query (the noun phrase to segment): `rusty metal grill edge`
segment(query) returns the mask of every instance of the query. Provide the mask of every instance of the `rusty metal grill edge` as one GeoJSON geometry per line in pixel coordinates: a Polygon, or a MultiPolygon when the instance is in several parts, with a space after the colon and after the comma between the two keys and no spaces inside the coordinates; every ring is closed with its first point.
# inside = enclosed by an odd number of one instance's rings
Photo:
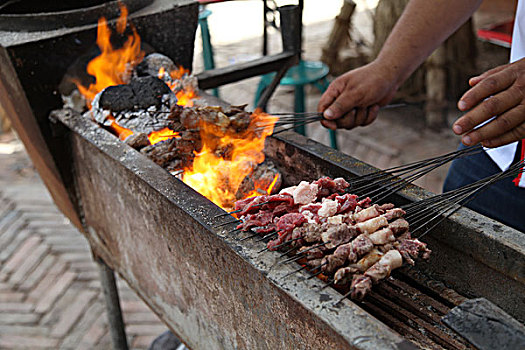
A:
{"type": "MultiPolygon", "coordinates": [[[[319,293],[323,283],[317,280],[305,280],[305,274],[280,281],[281,276],[291,271],[293,267],[274,268],[276,253],[256,254],[263,246],[262,242],[241,242],[211,227],[213,216],[221,212],[219,208],[127,145],[117,142],[114,136],[90,122],[72,114],[58,113],[58,119],[68,128],[61,140],[71,151],[72,177],[81,205],[88,238],[95,252],[124,277],[149,305],[193,348],[217,347],[222,348],[316,348],[325,347],[367,349],[390,349],[410,348],[411,344],[348,299],[340,308],[332,305],[340,294],[329,288],[319,293]]],[[[522,234],[464,208],[426,238],[434,252],[430,262],[418,265],[419,269],[468,296],[483,296],[494,302],[518,319],[524,320],[524,309],[516,306],[524,294],[524,267],[525,245],[522,234]],[[503,291],[498,289],[504,283],[507,288],[503,291]]],[[[267,140],[266,154],[284,168],[284,181],[291,183],[324,175],[352,177],[373,170],[368,165],[295,134],[288,134],[267,140]]],[[[412,186],[394,200],[400,203],[414,200],[429,195],[420,188],[412,186]]]]}

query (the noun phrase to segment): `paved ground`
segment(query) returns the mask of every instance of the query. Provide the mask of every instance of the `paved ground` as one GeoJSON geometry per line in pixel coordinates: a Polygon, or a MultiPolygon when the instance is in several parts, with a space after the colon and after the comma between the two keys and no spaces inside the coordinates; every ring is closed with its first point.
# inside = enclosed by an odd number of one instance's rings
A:
{"type": "MultiPolygon", "coordinates": [[[[92,260],[87,242],[56,209],[34,170],[21,145],[11,133],[0,137],[0,349],[22,348],[107,349],[110,345],[102,294],[98,280],[98,271],[92,260]]],[[[455,148],[459,140],[447,129],[435,131],[425,129],[421,110],[413,106],[394,110],[385,111],[372,126],[338,133],[341,150],[364,161],[382,168],[393,166],[447,152],[455,148]]],[[[130,290],[123,281],[118,281],[130,344],[137,349],[145,349],[154,337],[166,329],[152,312],[130,290]]],[[[217,4],[210,25],[214,39],[217,66],[250,60],[260,52],[260,38],[239,37],[237,41],[231,37],[219,38],[223,33],[220,29],[229,16],[231,8],[221,8],[217,4]]],[[[332,12],[337,13],[339,5],[332,5],[317,16],[314,8],[306,21],[304,55],[306,59],[317,60],[331,27],[332,21],[315,21],[316,18],[330,18],[332,12]]],[[[221,97],[234,104],[252,103],[258,80],[254,78],[221,88],[221,97]]],[[[293,90],[279,88],[270,106],[270,111],[293,111],[293,90]]],[[[441,169],[418,181],[421,186],[438,193],[447,169],[441,169]]],[[[375,1],[361,1],[358,22],[365,38],[370,35],[365,29],[370,14],[365,5],[375,1]]],[[[321,142],[328,143],[326,129],[316,126],[308,128],[309,136],[321,142]]],[[[307,111],[314,111],[321,92],[308,88],[307,111]]],[[[257,13],[251,7],[242,13],[248,24],[257,13]]],[[[274,33],[271,38],[273,52],[278,51],[278,36],[274,33]]],[[[195,72],[201,68],[198,41],[195,63],[195,72]]],[[[306,10],[315,2],[307,0],[306,10]]],[[[456,117],[451,108],[450,121],[456,117]]],[[[254,6],[239,1],[240,6],[254,6]]]]}
{"type": "MultiPolygon", "coordinates": [[[[0,234],[0,349],[34,349],[38,348],[61,349],[111,349],[102,293],[98,277],[98,268],[92,260],[90,250],[86,240],[55,207],[43,184],[35,173],[29,160],[17,141],[10,135],[0,135],[0,234]]],[[[135,349],[145,349],[157,335],[167,329],[147,307],[127,286],[125,282],[119,279],[118,284],[121,297],[124,317],[131,347],[135,349]]]]}

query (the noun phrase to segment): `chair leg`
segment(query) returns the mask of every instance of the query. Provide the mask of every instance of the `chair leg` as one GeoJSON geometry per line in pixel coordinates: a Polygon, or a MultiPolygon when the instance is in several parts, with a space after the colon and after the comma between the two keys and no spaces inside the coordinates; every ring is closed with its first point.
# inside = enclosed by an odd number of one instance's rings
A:
{"type": "MultiPolygon", "coordinates": [[[[257,106],[262,95],[264,91],[267,87],[267,85],[264,81],[264,76],[261,76],[261,79],[259,83],[255,94],[254,101],[254,106],[257,106]]],[[[262,106],[263,111],[267,110],[266,109],[266,106],[262,106]]]]}
{"type": "MultiPolygon", "coordinates": [[[[201,33],[203,49],[203,53],[202,51],[204,66],[205,70],[215,69],[214,55],[213,50],[211,43],[211,38],[209,30],[207,18],[199,19],[199,24],[201,28],[201,33]]],[[[219,97],[219,92],[217,88],[211,90],[214,96],[219,97]]]]}
{"type": "Polygon", "coordinates": [[[330,145],[333,149],[337,150],[338,148],[337,139],[337,135],[336,131],[332,130],[329,130],[330,145]]]}
{"type": "MultiPolygon", "coordinates": [[[[296,85],[295,87],[294,100],[294,111],[297,113],[303,113],[305,110],[305,105],[304,86],[302,85],[296,85]]],[[[305,125],[297,125],[299,123],[296,123],[295,131],[300,134],[306,136],[306,130],[305,125]]]]}

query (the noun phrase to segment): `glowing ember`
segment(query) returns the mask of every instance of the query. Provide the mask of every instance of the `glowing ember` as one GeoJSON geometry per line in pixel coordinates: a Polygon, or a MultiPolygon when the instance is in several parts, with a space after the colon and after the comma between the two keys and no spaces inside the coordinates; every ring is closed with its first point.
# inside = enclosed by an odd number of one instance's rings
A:
{"type": "Polygon", "coordinates": [[[162,129],[162,130],[150,133],[148,136],[149,140],[152,145],[162,141],[170,139],[174,137],[180,137],[180,134],[168,128],[167,128],[162,129]]]}
{"type": "MultiPolygon", "coordinates": [[[[236,132],[233,127],[225,129],[221,126],[201,121],[199,125],[202,147],[200,152],[196,153],[192,167],[185,169],[182,177],[184,182],[224,209],[231,208],[236,200],[241,199],[237,197],[239,188],[244,179],[253,172],[257,165],[263,162],[265,157],[263,151],[266,137],[273,133],[273,124],[278,119],[256,110],[251,117],[249,126],[244,131],[236,132]],[[262,131],[260,125],[265,125],[262,131]]],[[[95,82],[88,87],[82,86],[79,82],[75,82],[79,90],[86,99],[89,109],[94,97],[106,87],[129,83],[131,72],[144,57],[144,53],[140,48],[140,38],[134,28],[121,48],[114,48],[110,41],[111,33],[105,18],[100,18],[98,26],[97,44],[101,50],[101,54],[88,63],[87,72],[95,78],[95,82]]],[[[189,107],[193,106],[193,100],[198,97],[191,84],[186,79],[189,75],[189,71],[181,67],[167,73],[165,67],[158,70],[158,77],[164,81],[176,95],[178,105],[189,107]]],[[[277,174],[270,184],[268,179],[253,179],[255,189],[243,197],[270,194],[279,177],[277,174]]],[[[174,138],[180,138],[180,133],[165,128],[147,135],[151,144],[174,138]]],[[[111,127],[121,140],[128,138],[134,132],[117,124],[114,117],[109,116],[111,127]]],[[[121,14],[116,27],[118,33],[123,36],[127,22],[127,9],[120,4],[121,14]]]]}
{"type": "MultiPolygon", "coordinates": [[[[216,126],[207,124],[200,125],[200,133],[203,145],[202,151],[195,156],[192,169],[185,169],[183,176],[183,181],[190,186],[219,206],[226,209],[232,207],[234,202],[239,199],[236,195],[240,185],[246,176],[252,173],[256,166],[264,161],[264,143],[267,136],[271,135],[276,118],[260,111],[254,111],[250,124],[246,131],[240,134],[228,131],[225,135],[220,135],[216,126]],[[217,149],[228,150],[228,158],[216,153],[217,149]],[[257,126],[262,124],[267,126],[261,131],[257,126]]],[[[266,190],[262,193],[256,192],[248,195],[258,195],[265,194],[266,190]]]]}
{"type": "Polygon", "coordinates": [[[194,104],[193,99],[199,98],[198,96],[191,86],[181,86],[180,81],[184,76],[190,74],[189,70],[186,69],[181,66],[178,67],[180,68],[172,70],[169,74],[169,78],[166,80],[166,71],[164,67],[160,67],[158,74],[158,78],[164,80],[171,90],[176,94],[177,100],[177,105],[182,106],[192,107],[194,104]]]}
{"type": "MultiPolygon", "coordinates": [[[[77,81],[75,81],[78,89],[86,99],[89,107],[94,97],[106,87],[127,83],[129,79],[129,72],[144,58],[144,52],[141,50],[140,37],[132,26],[132,35],[129,35],[126,41],[121,48],[114,49],[110,41],[111,31],[108,27],[106,19],[103,17],[98,20],[97,44],[101,51],[101,54],[90,61],[87,67],[87,72],[95,78],[95,82],[86,88],[77,81]]],[[[120,4],[121,14],[117,22],[116,28],[118,33],[122,35],[126,27],[127,21],[127,9],[124,5],[120,4]]]]}

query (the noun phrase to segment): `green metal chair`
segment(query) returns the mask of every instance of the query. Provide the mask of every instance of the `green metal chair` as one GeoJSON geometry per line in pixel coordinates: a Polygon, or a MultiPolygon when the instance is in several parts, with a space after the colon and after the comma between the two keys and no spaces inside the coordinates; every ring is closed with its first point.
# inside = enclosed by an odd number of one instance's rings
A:
{"type": "MultiPolygon", "coordinates": [[[[299,113],[305,112],[305,96],[304,87],[307,85],[315,85],[322,93],[326,90],[329,84],[327,78],[329,69],[324,63],[315,61],[305,61],[301,60],[299,64],[289,69],[285,76],[280,80],[280,85],[294,87],[294,112],[299,113]]],[[[275,74],[274,72],[261,77],[255,96],[254,105],[257,105],[260,98],[264,90],[271,82],[275,74]]],[[[335,131],[329,129],[330,144],[332,148],[337,149],[337,140],[335,131]]],[[[294,131],[306,136],[306,130],[304,125],[297,125],[294,131]]]]}
{"type": "MultiPolygon", "coordinates": [[[[201,6],[199,11],[198,22],[201,30],[202,44],[202,53],[204,65],[204,69],[206,70],[215,69],[215,63],[214,59],[213,48],[211,44],[211,40],[208,23],[208,18],[212,13],[211,11],[201,6]]],[[[219,90],[216,88],[212,90],[212,94],[217,97],[219,97],[219,90]]]]}

